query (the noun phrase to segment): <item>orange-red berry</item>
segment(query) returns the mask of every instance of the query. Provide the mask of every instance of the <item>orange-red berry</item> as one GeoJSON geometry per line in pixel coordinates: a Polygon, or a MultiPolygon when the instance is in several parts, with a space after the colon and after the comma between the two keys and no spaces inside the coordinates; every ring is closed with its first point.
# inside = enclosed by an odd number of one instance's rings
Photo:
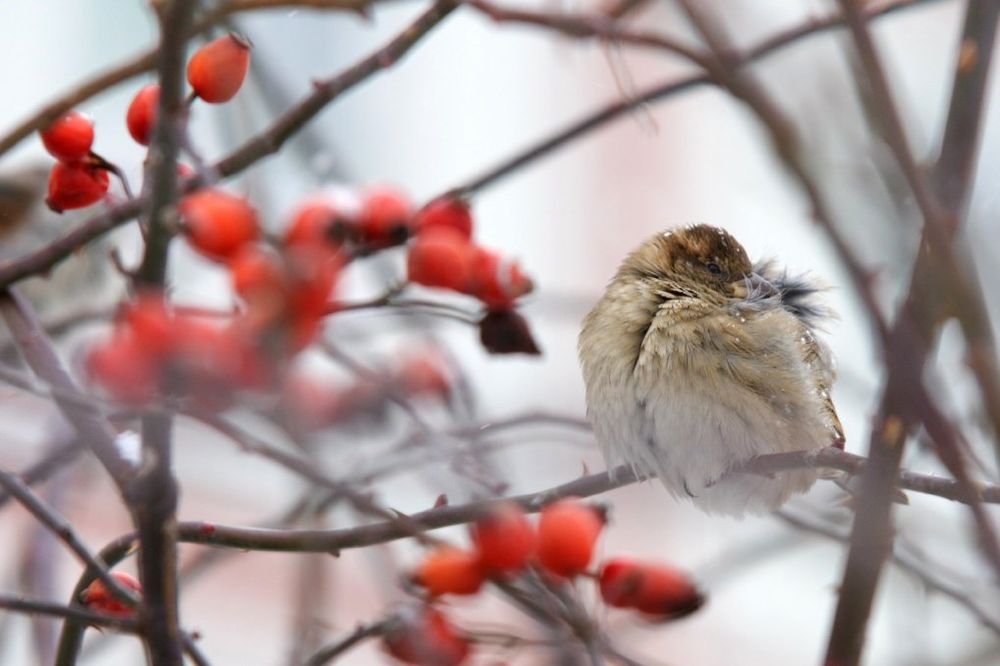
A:
{"type": "Polygon", "coordinates": [[[259,228],[256,210],[251,206],[247,200],[216,189],[205,189],[186,196],[180,203],[178,207],[184,222],[184,230],[192,246],[204,255],[214,259],[225,259],[233,257],[248,244],[256,240],[259,235],[259,228]]]}
{"type": "Polygon", "coordinates": [[[63,162],[71,162],[81,160],[90,153],[94,138],[94,126],[92,121],[84,115],[76,111],[71,111],[58,119],[40,133],[44,147],[52,155],[63,162]]]}
{"type": "Polygon", "coordinates": [[[442,197],[431,202],[416,213],[413,225],[416,233],[420,234],[429,229],[440,228],[446,228],[454,230],[467,240],[471,239],[473,231],[473,220],[470,208],[464,200],[452,197],[442,197]]]}
{"type": "Polygon", "coordinates": [[[443,547],[429,553],[414,574],[415,582],[427,589],[430,594],[436,596],[445,594],[470,595],[478,592],[484,581],[483,573],[476,553],[452,547],[443,547]]]}
{"type": "Polygon", "coordinates": [[[469,293],[478,298],[491,308],[505,308],[510,306],[517,298],[530,292],[534,288],[531,280],[526,276],[517,262],[503,257],[496,253],[481,247],[476,247],[469,293]]]}
{"type": "Polygon", "coordinates": [[[684,572],[662,564],[641,562],[623,558],[616,558],[606,562],[601,569],[599,577],[600,592],[605,602],[612,606],[623,608],[632,608],[661,619],[679,617],[695,611],[704,603],[704,598],[693,583],[684,572]]]}
{"type": "Polygon", "coordinates": [[[383,648],[393,657],[403,662],[417,666],[458,666],[464,662],[469,655],[470,647],[468,641],[462,638],[442,613],[430,607],[424,607],[417,609],[407,609],[399,614],[387,627],[383,637],[383,648]]]}
{"type": "Polygon", "coordinates": [[[346,204],[334,200],[333,197],[321,195],[306,199],[295,211],[283,238],[287,246],[305,246],[326,247],[332,250],[337,250],[343,241],[352,236],[357,224],[357,212],[351,210],[346,204]]]}
{"type": "Polygon", "coordinates": [[[230,34],[211,41],[199,49],[191,58],[187,68],[187,78],[197,96],[209,103],[222,103],[230,100],[239,90],[246,76],[250,60],[250,43],[244,38],[234,34],[230,34]]]}
{"type": "Polygon", "coordinates": [[[396,378],[397,385],[406,393],[412,395],[441,396],[447,396],[451,388],[451,380],[442,357],[431,354],[424,354],[407,358],[403,362],[396,378]]]}
{"type": "Polygon", "coordinates": [[[160,87],[155,83],[142,88],[133,99],[127,111],[126,120],[128,131],[135,141],[142,145],[148,145],[152,138],[152,133],[156,123],[160,92],[160,87]]]}
{"type": "Polygon", "coordinates": [[[56,212],[87,207],[101,200],[108,191],[110,183],[108,173],[104,170],[85,162],[57,162],[50,173],[46,203],[50,209],[56,212]]]}
{"type": "MultiPolygon", "coordinates": [[[[134,614],[136,609],[129,606],[112,595],[102,580],[98,579],[92,582],[80,595],[82,603],[91,610],[119,617],[130,617],[134,614]]],[[[136,578],[126,572],[114,571],[110,575],[124,588],[137,593],[141,593],[141,584],[136,578]]]]}
{"type": "Polygon", "coordinates": [[[151,357],[159,359],[172,352],[175,346],[175,334],[174,317],[160,293],[156,292],[141,293],[131,302],[124,306],[121,312],[121,323],[135,338],[138,345],[148,351],[151,357]]]}
{"type": "Polygon", "coordinates": [[[566,499],[551,504],[542,510],[538,528],[538,557],[542,566],[549,572],[566,578],[574,576],[585,571],[592,558],[596,542],[605,524],[604,517],[596,508],[573,499],[566,499]]]}
{"type": "Polygon", "coordinates": [[[363,201],[358,224],[362,242],[371,249],[380,249],[401,244],[409,237],[412,214],[412,206],[409,200],[399,192],[390,188],[381,188],[369,191],[363,201]]]}
{"type": "Polygon", "coordinates": [[[157,393],[159,367],[150,356],[149,352],[134,335],[125,332],[113,336],[90,349],[86,361],[86,366],[89,376],[101,385],[116,399],[131,404],[142,404],[152,399],[157,393]]]}
{"type": "Polygon", "coordinates": [[[411,282],[431,287],[445,288],[464,293],[470,288],[476,256],[475,249],[459,233],[447,228],[439,228],[420,235],[407,251],[407,279],[411,282]]]}
{"type": "Polygon", "coordinates": [[[489,514],[475,522],[471,529],[472,540],[478,553],[481,566],[488,572],[494,574],[507,574],[523,570],[535,556],[537,548],[537,533],[520,505],[507,503],[493,509],[489,514]]]}

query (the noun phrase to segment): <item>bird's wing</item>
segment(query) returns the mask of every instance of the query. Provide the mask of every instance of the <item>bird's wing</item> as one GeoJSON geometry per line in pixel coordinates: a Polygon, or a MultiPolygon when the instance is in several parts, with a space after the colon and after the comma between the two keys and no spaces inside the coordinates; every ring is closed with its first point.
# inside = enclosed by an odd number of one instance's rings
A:
{"type": "Polygon", "coordinates": [[[825,344],[816,337],[811,328],[805,322],[800,322],[802,334],[799,339],[802,347],[804,361],[811,372],[816,392],[820,396],[832,435],[831,445],[843,450],[845,442],[844,430],[832,400],[831,389],[836,376],[835,366],[831,352],[825,344]]]}

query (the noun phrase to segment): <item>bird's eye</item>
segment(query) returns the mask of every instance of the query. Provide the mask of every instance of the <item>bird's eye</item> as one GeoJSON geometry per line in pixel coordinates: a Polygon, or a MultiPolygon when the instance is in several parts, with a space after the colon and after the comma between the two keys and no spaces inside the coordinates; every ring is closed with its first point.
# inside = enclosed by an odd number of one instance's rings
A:
{"type": "Polygon", "coordinates": [[[713,262],[706,264],[706,268],[711,274],[716,275],[721,275],[722,271],[719,265],[713,262]]]}

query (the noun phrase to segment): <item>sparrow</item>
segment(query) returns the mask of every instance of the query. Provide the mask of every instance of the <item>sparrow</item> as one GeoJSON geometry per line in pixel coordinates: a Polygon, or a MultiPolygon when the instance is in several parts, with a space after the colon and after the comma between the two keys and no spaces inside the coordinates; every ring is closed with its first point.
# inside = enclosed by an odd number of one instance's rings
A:
{"type": "Polygon", "coordinates": [[[725,230],[707,225],[696,225],[660,233],[648,239],[626,257],[600,299],[584,319],[578,342],[579,357],[586,388],[587,414],[608,467],[626,464],[639,475],[656,475],[673,496],[689,499],[707,513],[738,517],[769,512],[781,506],[791,495],[807,491],[819,476],[815,470],[794,470],[766,476],[739,473],[737,468],[759,455],[844,445],[844,434],[829,392],[836,373],[831,352],[817,336],[818,327],[833,314],[815,300],[820,289],[803,276],[791,277],[770,260],[753,265],[741,244],[725,230]]]}

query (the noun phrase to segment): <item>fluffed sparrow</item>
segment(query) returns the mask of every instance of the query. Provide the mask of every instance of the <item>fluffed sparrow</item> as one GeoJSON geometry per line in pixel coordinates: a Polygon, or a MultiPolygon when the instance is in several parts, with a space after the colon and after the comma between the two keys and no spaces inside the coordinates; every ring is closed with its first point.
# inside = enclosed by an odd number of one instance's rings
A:
{"type": "Polygon", "coordinates": [[[726,230],[706,225],[698,225],[654,235],[627,256],[598,303],[585,318],[578,342],[589,417],[608,466],[625,463],[640,473],[654,473],[674,496],[689,498],[705,512],[735,516],[767,512],[780,506],[793,494],[807,491],[818,477],[814,470],[785,471],[769,477],[731,472],[757,455],[843,445],[843,432],[828,391],[835,377],[831,354],[815,334],[816,326],[830,313],[813,302],[817,289],[802,278],[790,278],[771,263],[751,264],[745,250],[726,230]]]}

